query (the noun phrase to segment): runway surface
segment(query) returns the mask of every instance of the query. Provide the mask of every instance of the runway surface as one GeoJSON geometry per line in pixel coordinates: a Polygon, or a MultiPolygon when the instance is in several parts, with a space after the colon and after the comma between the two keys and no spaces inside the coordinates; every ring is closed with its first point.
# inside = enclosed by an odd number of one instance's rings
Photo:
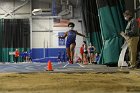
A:
{"type": "MultiPolygon", "coordinates": [[[[120,70],[118,67],[108,67],[104,65],[99,65],[91,64],[85,65],[77,63],[71,64],[70,64],[66,62],[62,63],[52,63],[53,71],[49,71],[52,72],[60,73],[63,72],[69,73],[78,72],[87,72],[91,71],[97,73],[112,73],[120,71],[120,70]]],[[[37,72],[46,72],[47,68],[47,63],[26,63],[28,62],[24,63],[20,62],[21,63],[8,63],[8,62],[4,64],[0,64],[0,73],[22,73],[37,72]]],[[[127,72],[128,71],[130,70],[126,68],[122,68],[124,69],[120,69],[123,71],[127,72]]]]}

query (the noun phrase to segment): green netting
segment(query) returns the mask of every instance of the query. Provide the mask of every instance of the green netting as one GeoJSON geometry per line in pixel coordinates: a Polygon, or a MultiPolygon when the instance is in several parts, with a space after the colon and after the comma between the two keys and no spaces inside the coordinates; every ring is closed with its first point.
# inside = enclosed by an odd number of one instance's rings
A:
{"type": "MultiPolygon", "coordinates": [[[[14,55],[9,55],[9,52],[14,52],[17,47],[19,51],[20,52],[25,51],[29,51],[30,48],[29,47],[30,43],[28,42],[27,41],[23,36],[25,36],[25,34],[28,35],[29,40],[28,38],[29,42],[30,40],[30,33],[27,33],[28,30],[29,32],[29,26],[27,25],[30,25],[25,23],[28,23],[28,20],[23,20],[25,19],[21,20],[23,19],[19,20],[15,19],[15,21],[11,19],[0,19],[0,62],[14,62],[15,58],[14,60],[14,55]],[[15,38],[16,35],[16,38],[15,41],[13,39],[15,38]],[[14,42],[17,41],[20,43],[15,42],[17,43],[14,42]],[[15,35],[15,33],[19,33],[17,34],[15,35]],[[18,30],[17,28],[18,26],[18,30]],[[23,42],[24,41],[26,42],[23,42]]],[[[22,62],[22,58],[20,56],[18,61],[21,62],[22,62]]]]}
{"type": "Polygon", "coordinates": [[[96,0],[81,0],[81,4],[82,18],[83,19],[82,22],[84,26],[85,27],[83,27],[85,32],[89,38],[85,39],[89,42],[87,42],[88,46],[90,42],[96,47],[98,53],[99,52],[101,51],[102,44],[102,40],[101,36],[100,27],[98,15],[98,13],[97,9],[96,0]]]}
{"type": "Polygon", "coordinates": [[[97,32],[92,32],[90,36],[90,39],[92,40],[90,40],[93,45],[95,46],[96,50],[96,52],[100,53],[102,48],[102,44],[101,41],[102,43],[101,33],[97,32]]]}
{"type": "Polygon", "coordinates": [[[125,29],[124,21],[122,20],[124,20],[122,15],[122,11],[120,7],[121,6],[115,5],[117,6],[107,6],[99,8],[98,11],[100,20],[101,34],[102,32],[103,41],[103,45],[104,43],[101,54],[100,64],[104,64],[108,65],[112,64],[116,65],[117,64],[121,49],[121,47],[123,43],[123,38],[118,34],[125,29]]]}
{"type": "Polygon", "coordinates": [[[2,21],[4,20],[0,19],[0,62],[2,62],[2,35],[3,27],[2,29],[3,26],[2,21]]]}
{"type": "MultiPolygon", "coordinates": [[[[9,52],[14,52],[15,50],[15,48],[2,48],[2,53],[1,51],[0,55],[2,55],[1,63],[2,62],[11,62],[11,63],[15,61],[14,56],[15,55],[10,55],[9,52]]],[[[18,49],[20,53],[24,51],[29,51],[29,48],[26,49],[22,48],[18,48],[18,49]]],[[[22,57],[20,56],[19,55],[18,62],[22,62],[22,57]]]]}

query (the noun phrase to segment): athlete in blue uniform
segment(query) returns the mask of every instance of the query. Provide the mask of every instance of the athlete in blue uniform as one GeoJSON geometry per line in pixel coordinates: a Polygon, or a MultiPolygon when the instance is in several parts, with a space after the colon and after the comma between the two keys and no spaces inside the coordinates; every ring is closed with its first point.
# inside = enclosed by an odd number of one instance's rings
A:
{"type": "Polygon", "coordinates": [[[86,36],[82,34],[77,32],[78,31],[74,30],[73,31],[75,24],[71,22],[68,24],[68,27],[71,29],[65,33],[64,36],[60,36],[59,38],[63,38],[67,37],[66,46],[67,55],[69,59],[69,63],[73,64],[74,48],[75,49],[76,44],[75,39],[76,41],[76,35],[79,35],[84,37],[86,36]]]}
{"type": "Polygon", "coordinates": [[[96,48],[90,43],[88,48],[90,60],[90,63],[94,63],[95,53],[96,48]]]}

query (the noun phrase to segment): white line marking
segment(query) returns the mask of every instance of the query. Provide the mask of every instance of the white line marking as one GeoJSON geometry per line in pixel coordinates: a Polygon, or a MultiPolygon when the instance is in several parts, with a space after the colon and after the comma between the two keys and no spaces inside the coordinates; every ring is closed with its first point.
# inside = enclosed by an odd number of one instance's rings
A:
{"type": "Polygon", "coordinates": [[[80,67],[84,67],[84,66],[78,63],[77,63],[80,67]]]}
{"type": "Polygon", "coordinates": [[[70,64],[68,63],[62,68],[64,68],[68,65],[70,64]]]}

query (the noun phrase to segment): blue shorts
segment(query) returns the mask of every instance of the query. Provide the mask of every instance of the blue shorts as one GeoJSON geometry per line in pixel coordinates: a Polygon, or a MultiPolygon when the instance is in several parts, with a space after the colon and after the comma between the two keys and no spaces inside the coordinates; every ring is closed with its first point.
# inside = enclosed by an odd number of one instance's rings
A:
{"type": "Polygon", "coordinates": [[[75,41],[73,42],[66,42],[66,48],[70,48],[70,45],[73,43],[77,44],[76,43],[75,41]]]}

